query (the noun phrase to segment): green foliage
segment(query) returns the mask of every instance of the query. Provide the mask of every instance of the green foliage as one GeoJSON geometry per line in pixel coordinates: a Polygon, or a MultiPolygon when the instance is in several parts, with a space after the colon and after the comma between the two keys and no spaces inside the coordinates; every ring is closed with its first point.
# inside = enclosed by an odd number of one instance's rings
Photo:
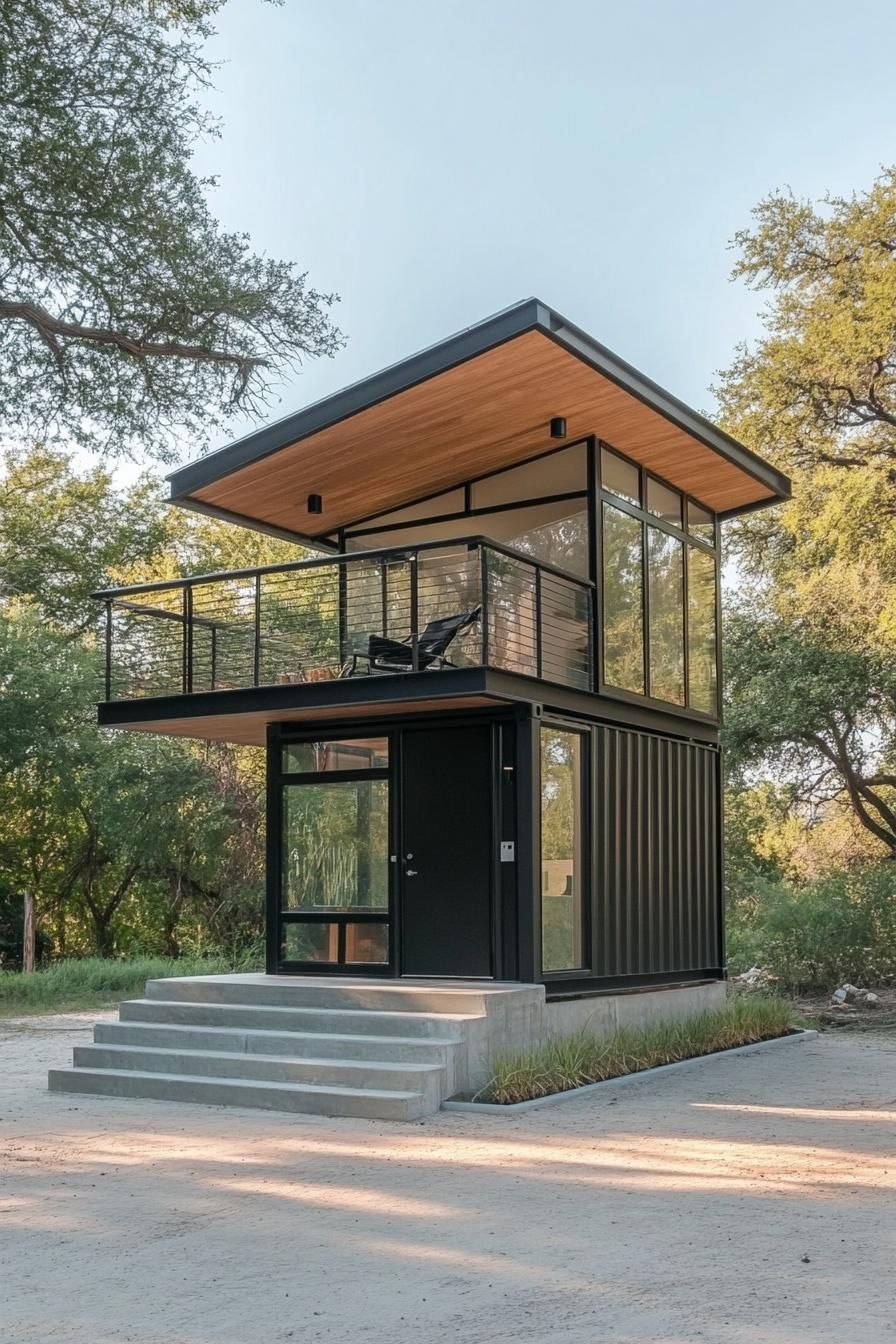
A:
{"type": "Polygon", "coordinates": [[[757,964],[773,973],[786,988],[829,991],[844,981],[869,986],[896,979],[896,868],[885,863],[850,873],[835,873],[805,885],[768,884],[753,907],[729,907],[728,936],[729,971],[736,974],[757,964]]]}
{"type": "Polygon", "coordinates": [[[605,1038],[585,1031],[570,1037],[552,1040],[536,1050],[501,1056],[494,1061],[494,1078],[479,1097],[484,1101],[508,1104],[544,1096],[650,1068],[784,1035],[790,1030],[792,1010],[788,1002],[773,996],[734,995],[722,1010],[639,1030],[621,1030],[605,1038]]]}
{"type": "Polygon", "coordinates": [[[98,467],[79,476],[64,453],[38,447],[27,454],[20,450],[6,454],[0,485],[0,593],[12,598],[25,596],[48,620],[65,629],[85,630],[96,622],[98,609],[89,596],[138,564],[151,567],[172,543],[169,513],[160,505],[158,484],[146,475],[129,489],[116,489],[107,470],[98,467]]]}
{"type": "Polygon", "coordinates": [[[258,937],[262,919],[263,769],[259,751],[145,735],[107,733],[96,728],[96,701],[102,696],[101,663],[94,636],[89,591],[133,567],[142,577],[192,564],[196,552],[213,548],[219,524],[193,521],[153,501],[149,482],[118,491],[104,471],[75,472],[64,456],[41,450],[9,457],[0,484],[0,570],[7,592],[0,600],[0,966],[17,966],[21,956],[23,892],[35,898],[39,954],[42,959],[89,952],[204,952],[209,946],[237,948],[258,937]]]}
{"type": "Polygon", "coordinates": [[[718,388],[725,417],[738,424],[750,444],[796,467],[886,465],[896,460],[896,327],[896,168],[884,172],[869,190],[846,198],[827,198],[818,205],[797,200],[787,193],[773,193],[754,209],[754,228],[740,232],[735,240],[740,252],[734,275],[775,296],[765,312],[767,334],[752,352],[744,348],[718,388]]]}
{"type": "Polygon", "coordinates": [[[892,651],[896,627],[896,392],[896,171],[889,170],[864,193],[815,205],[775,193],[756,207],[754,229],[739,233],[737,274],[771,295],[763,314],[767,332],[752,350],[743,350],[717,389],[727,429],[795,474],[793,502],[739,521],[728,538],[742,580],[726,630],[726,744],[736,780],[765,774],[790,788],[793,808],[810,823],[818,810],[835,804],[849,810],[883,850],[896,857],[896,680],[892,651]]]}
{"type": "Polygon", "coordinates": [[[261,969],[263,960],[255,950],[237,959],[221,955],[189,958],[136,957],[123,961],[87,957],[62,961],[29,974],[0,972],[0,1017],[17,1014],[67,1011],[95,1008],[118,1002],[122,996],[141,995],[146,980],[164,977],[213,974],[261,969]]]}
{"type": "Polygon", "coordinates": [[[335,297],[316,291],[293,263],[255,255],[245,235],[223,232],[209,211],[206,197],[214,183],[197,178],[190,164],[196,139],[217,131],[199,103],[213,72],[201,49],[221,0],[158,4],[151,0],[0,0],[0,139],[4,148],[0,178],[0,359],[15,374],[0,383],[0,420],[16,438],[63,435],[90,450],[174,457],[176,435],[202,446],[233,411],[255,414],[268,402],[276,382],[308,356],[333,354],[342,341],[328,314],[335,297]]]}

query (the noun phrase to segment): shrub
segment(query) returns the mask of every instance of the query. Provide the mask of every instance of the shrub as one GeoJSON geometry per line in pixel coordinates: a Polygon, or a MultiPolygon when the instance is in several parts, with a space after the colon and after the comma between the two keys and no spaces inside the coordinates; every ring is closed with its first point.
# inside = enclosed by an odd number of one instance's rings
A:
{"type": "Polygon", "coordinates": [[[642,1070],[784,1035],[791,1026],[791,1007],[785,1000],[772,996],[734,995],[723,1009],[675,1022],[634,1030],[621,1030],[606,1038],[584,1031],[572,1036],[549,1041],[536,1050],[503,1055],[495,1059],[493,1079],[477,1098],[502,1105],[544,1096],[642,1070]]]}
{"type": "Polygon", "coordinates": [[[827,990],[847,980],[861,985],[878,984],[896,978],[896,865],[884,864],[851,873],[835,874],[801,887],[774,886],[766,888],[760,901],[748,912],[737,906],[729,910],[728,945],[729,969],[736,974],[756,963],[768,969],[788,988],[827,990]]]}

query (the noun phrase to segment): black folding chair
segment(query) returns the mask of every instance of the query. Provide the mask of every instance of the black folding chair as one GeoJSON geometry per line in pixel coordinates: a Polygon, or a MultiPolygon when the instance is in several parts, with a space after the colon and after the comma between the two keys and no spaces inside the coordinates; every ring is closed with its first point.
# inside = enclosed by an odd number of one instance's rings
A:
{"type": "MultiPolygon", "coordinates": [[[[414,665],[413,642],[411,636],[401,642],[383,636],[372,634],[367,636],[366,648],[356,651],[343,667],[340,676],[347,677],[359,675],[359,663],[367,663],[363,674],[375,672],[397,673],[411,671],[414,665]]],[[[456,637],[480,618],[481,606],[472,610],[429,622],[417,640],[417,668],[434,670],[454,666],[445,654],[456,637]]]]}

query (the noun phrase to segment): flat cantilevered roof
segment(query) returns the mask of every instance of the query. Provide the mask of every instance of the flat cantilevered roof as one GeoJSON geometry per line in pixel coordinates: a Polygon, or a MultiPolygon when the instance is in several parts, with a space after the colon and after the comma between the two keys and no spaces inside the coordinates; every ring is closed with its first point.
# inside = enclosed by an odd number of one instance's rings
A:
{"type": "Polygon", "coordinates": [[[365,519],[536,456],[551,447],[549,421],[558,415],[567,419],[567,443],[592,435],[629,456],[725,518],[790,497],[789,478],[534,297],[522,302],[419,353],[170,474],[172,502],[298,540],[322,540],[365,519]],[[308,495],[321,496],[322,513],[309,512],[308,495]]]}

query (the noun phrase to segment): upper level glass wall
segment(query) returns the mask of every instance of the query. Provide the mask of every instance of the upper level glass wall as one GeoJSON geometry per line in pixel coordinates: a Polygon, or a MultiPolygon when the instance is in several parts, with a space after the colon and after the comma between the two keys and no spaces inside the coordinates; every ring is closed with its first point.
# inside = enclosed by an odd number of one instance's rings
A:
{"type": "Polygon", "coordinates": [[[344,536],[346,551],[369,550],[481,534],[545,563],[598,582],[599,683],[608,694],[619,691],[715,717],[718,712],[718,527],[716,517],[703,505],[605,445],[580,442],[366,521],[344,536]],[[589,480],[596,481],[595,510],[589,509],[589,480]],[[590,536],[592,515],[599,535],[590,536]],[[594,469],[589,471],[589,453],[594,452],[594,469]]]}
{"type": "Polygon", "coordinates": [[[607,689],[617,689],[714,716],[718,715],[718,531],[714,514],[602,444],[599,451],[599,492],[601,503],[602,682],[607,689]]]}
{"type": "Polygon", "coordinates": [[[583,442],[545,454],[535,459],[373,519],[345,534],[345,549],[350,552],[480,534],[518,550],[543,563],[551,564],[585,578],[590,576],[591,564],[587,495],[588,483],[588,445],[583,442]]]}

